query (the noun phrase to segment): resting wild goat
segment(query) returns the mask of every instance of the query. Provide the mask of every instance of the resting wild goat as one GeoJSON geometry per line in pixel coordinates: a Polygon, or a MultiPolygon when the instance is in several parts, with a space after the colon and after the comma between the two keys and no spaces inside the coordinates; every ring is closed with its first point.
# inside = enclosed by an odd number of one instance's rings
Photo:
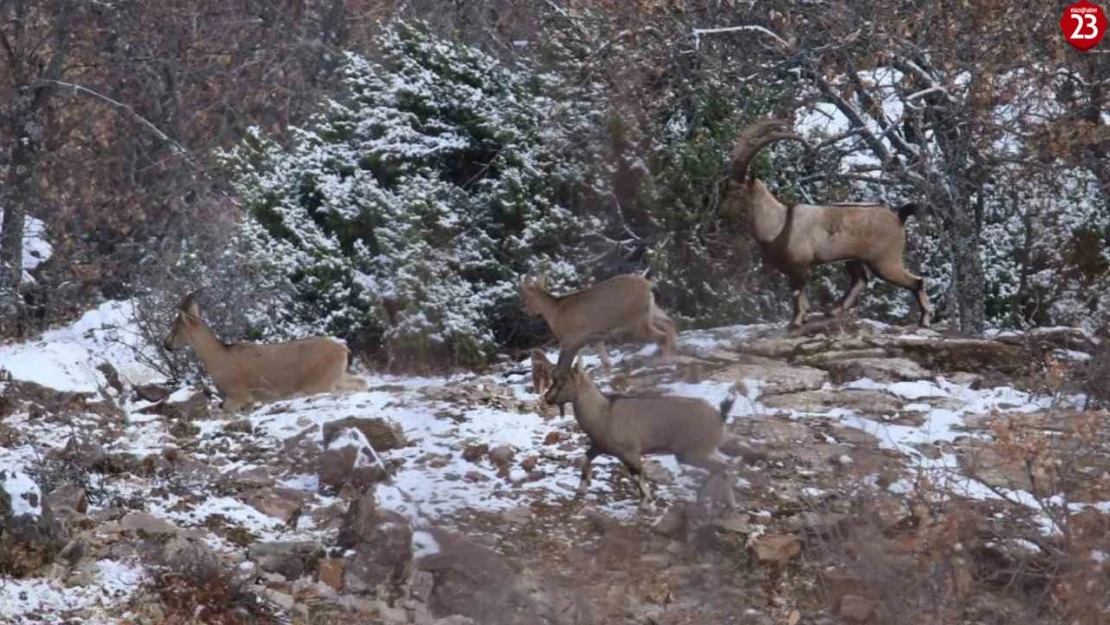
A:
{"type": "Polygon", "coordinates": [[[808,305],[804,289],[813,265],[847,260],[846,269],[851,283],[843,298],[832,310],[833,316],[839,316],[855,304],[868,279],[867,268],[885,280],[915,293],[921,310],[919,323],[923,327],[929,327],[931,311],[923,279],[908,272],[902,262],[905,240],[904,224],[917,207],[911,203],[892,211],[884,204],[849,203],[824,205],[798,204],[788,207],[777,200],[761,180],[749,178],[749,163],[758,151],[770,144],[782,140],[806,141],[791,130],[789,124],[779,120],[764,120],[747,127],[738,134],[731,155],[732,178],[729,182],[726,201],[738,202],[740,211],[747,211],[752,234],[761,246],[766,260],[787,274],[794,297],[794,315],[790,325],[794,329],[804,323],[808,305]]]}
{"type": "Polygon", "coordinates": [[[601,340],[608,336],[628,333],[640,339],[657,342],[664,354],[673,353],[675,346],[675,327],[673,322],[655,303],[651,282],[636,275],[620,275],[599,283],[589,288],[560,296],[554,296],[547,291],[545,278],[530,282],[524,278],[520,279],[524,303],[528,312],[543,317],[561,345],[557,369],[568,370],[578,351],[589,342],[598,342],[598,349],[605,371],[609,368],[608,354],[601,340]]]}
{"type": "Polygon", "coordinates": [[[618,395],[606,396],[599,391],[583,368],[579,359],[573,370],[555,370],[553,384],[544,397],[550,403],[572,402],[576,421],[589,438],[591,444],[586,453],[576,498],[584,497],[591,481],[592,462],[598,455],[605,454],[618,458],[636,478],[642,504],[651,499],[650,489],[643,472],[642,454],[674,454],[679,462],[710,471],[709,477],[698,493],[698,503],[702,502],[712,478],[723,478],[726,503],[730,510],[736,507],[728,466],[716,451],[724,433],[724,425],[734,400],[728,397],[716,410],[703,399],[668,396],[640,397],[618,395]]]}
{"type": "Polygon", "coordinates": [[[171,351],[187,343],[193,346],[205,369],[224,398],[223,408],[232,413],[255,402],[266,402],[298,396],[337,391],[356,391],[368,388],[365,381],[346,372],[349,352],[346,346],[332,340],[320,337],[270,344],[225,344],[216,338],[201,320],[199,306],[191,293],[182,302],[169,334],[165,338],[162,346],[171,351]]]}

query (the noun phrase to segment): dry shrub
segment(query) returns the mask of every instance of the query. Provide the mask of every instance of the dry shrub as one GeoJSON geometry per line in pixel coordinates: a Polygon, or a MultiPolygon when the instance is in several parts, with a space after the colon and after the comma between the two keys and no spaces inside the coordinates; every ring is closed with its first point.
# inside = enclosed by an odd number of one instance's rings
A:
{"type": "Polygon", "coordinates": [[[850,512],[813,509],[812,514],[838,517],[838,522],[811,527],[806,555],[817,574],[824,610],[847,617],[845,597],[855,595],[848,603],[870,609],[870,623],[1040,623],[1052,625],[1093,625],[1110,620],[1110,515],[1093,504],[1110,498],[1110,435],[1105,412],[1062,413],[1051,412],[1000,421],[993,430],[996,455],[1012,466],[1022,467],[1031,490],[1022,493],[993,487],[981,480],[936,469],[922,470],[911,492],[898,496],[865,484],[851,497],[850,512]],[[995,497],[967,498],[969,483],[975,491],[993,490],[995,497]]]}
{"type": "Polygon", "coordinates": [[[151,571],[153,580],[146,592],[138,593],[138,597],[154,595],[160,598],[163,623],[167,625],[181,625],[199,623],[214,625],[267,625],[280,623],[275,607],[256,594],[245,578],[235,575],[233,570],[225,566],[215,554],[202,546],[188,544],[177,550],[151,571]]]}

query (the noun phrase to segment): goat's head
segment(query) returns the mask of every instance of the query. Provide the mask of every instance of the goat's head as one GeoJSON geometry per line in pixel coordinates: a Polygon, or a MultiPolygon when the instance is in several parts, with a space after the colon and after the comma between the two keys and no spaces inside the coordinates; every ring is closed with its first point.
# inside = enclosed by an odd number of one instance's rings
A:
{"type": "Polygon", "coordinates": [[[589,376],[583,369],[580,358],[571,370],[558,369],[553,373],[551,386],[544,395],[544,400],[549,404],[558,404],[573,403],[581,390],[592,386],[589,376]]]}
{"type": "Polygon", "coordinates": [[[538,304],[542,297],[547,294],[547,284],[545,276],[533,281],[523,277],[520,282],[523,300],[528,314],[537,315],[542,311],[538,304]]]}
{"type": "Polygon", "coordinates": [[[193,330],[201,324],[199,307],[196,301],[194,294],[190,293],[182,301],[170,331],[163,341],[164,348],[170,351],[180,348],[188,339],[193,330]]]}

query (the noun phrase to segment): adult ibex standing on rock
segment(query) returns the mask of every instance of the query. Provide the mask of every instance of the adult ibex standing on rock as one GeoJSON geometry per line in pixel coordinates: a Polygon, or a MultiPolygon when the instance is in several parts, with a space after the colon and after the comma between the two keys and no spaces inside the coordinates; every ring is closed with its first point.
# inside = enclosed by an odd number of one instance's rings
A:
{"type": "Polygon", "coordinates": [[[182,302],[169,334],[164,339],[163,346],[170,351],[190,343],[224,399],[223,408],[232,413],[255,402],[267,402],[299,396],[338,391],[359,391],[368,388],[365,380],[347,373],[349,351],[346,346],[332,340],[320,337],[270,344],[225,344],[215,337],[201,320],[199,306],[191,293],[182,302]]]}
{"type": "Polygon", "coordinates": [[[673,322],[655,303],[651,282],[637,275],[620,275],[599,283],[589,288],[560,296],[554,296],[547,291],[545,279],[530,282],[522,278],[521,285],[524,302],[529,313],[543,316],[560,344],[560,353],[556,368],[568,371],[577,352],[589,342],[597,342],[604,369],[609,370],[608,355],[602,340],[611,335],[630,334],[642,340],[654,341],[659,345],[662,353],[669,354],[675,350],[675,327],[673,322]]]}
{"type": "Polygon", "coordinates": [[[916,205],[908,204],[892,210],[884,204],[849,203],[822,205],[796,204],[788,207],[777,200],[761,180],[750,178],[748,169],[751,160],[758,151],[770,144],[782,140],[806,141],[790,129],[789,123],[779,120],[763,120],[746,128],[737,135],[731,155],[732,178],[729,182],[726,201],[738,202],[740,211],[747,212],[752,234],[760,245],[766,261],[787,274],[794,297],[794,314],[790,327],[796,328],[803,324],[808,306],[804,288],[814,265],[847,260],[846,269],[851,283],[844,296],[831,312],[837,317],[855,304],[867,281],[867,268],[888,282],[915,292],[920,307],[920,326],[929,327],[930,309],[923,279],[907,271],[901,262],[905,244],[905,222],[916,209],[916,205]]]}

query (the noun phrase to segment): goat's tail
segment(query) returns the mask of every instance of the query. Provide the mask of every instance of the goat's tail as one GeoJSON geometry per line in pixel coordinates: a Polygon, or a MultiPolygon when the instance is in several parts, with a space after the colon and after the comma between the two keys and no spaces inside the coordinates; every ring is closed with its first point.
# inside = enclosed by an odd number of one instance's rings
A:
{"type": "Polygon", "coordinates": [[[897,207],[895,210],[903,226],[909,218],[911,216],[916,213],[919,207],[916,203],[910,202],[897,207]]]}
{"type": "Polygon", "coordinates": [[[728,416],[735,401],[735,396],[730,396],[721,401],[719,407],[719,411],[722,422],[727,422],[728,416]]]}

